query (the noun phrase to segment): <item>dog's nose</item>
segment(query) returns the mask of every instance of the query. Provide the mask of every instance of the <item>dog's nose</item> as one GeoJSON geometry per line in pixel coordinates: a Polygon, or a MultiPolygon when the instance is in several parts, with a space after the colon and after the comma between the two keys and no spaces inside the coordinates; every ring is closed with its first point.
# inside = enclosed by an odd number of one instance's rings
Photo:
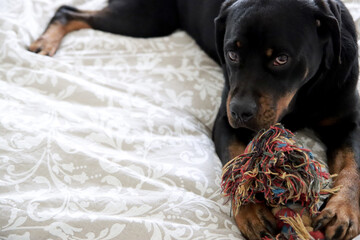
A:
{"type": "Polygon", "coordinates": [[[235,100],[230,103],[230,109],[231,115],[234,120],[239,121],[243,123],[245,123],[252,119],[255,116],[256,112],[256,105],[253,101],[249,100],[235,100]]]}

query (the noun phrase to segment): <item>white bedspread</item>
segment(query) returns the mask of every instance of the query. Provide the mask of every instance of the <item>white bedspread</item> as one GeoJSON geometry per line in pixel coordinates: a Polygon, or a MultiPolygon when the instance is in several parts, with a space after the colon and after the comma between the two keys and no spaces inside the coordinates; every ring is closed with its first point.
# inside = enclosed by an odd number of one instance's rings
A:
{"type": "MultiPolygon", "coordinates": [[[[204,54],[189,36],[180,31],[167,37],[150,39],[137,39],[91,30],[83,30],[72,33],[65,38],[58,53],[52,58],[34,54],[26,50],[27,46],[42,33],[47,23],[58,7],[63,4],[75,5],[81,9],[98,9],[106,5],[106,1],[88,0],[0,0],[0,239],[140,239],[237,239],[242,238],[230,214],[230,206],[222,196],[220,189],[221,163],[215,153],[210,134],[220,100],[223,78],[220,68],[204,54]]],[[[302,139],[318,156],[323,157],[321,145],[302,135],[302,139]]],[[[360,19],[360,4],[355,1],[348,3],[356,19],[360,19]]]]}

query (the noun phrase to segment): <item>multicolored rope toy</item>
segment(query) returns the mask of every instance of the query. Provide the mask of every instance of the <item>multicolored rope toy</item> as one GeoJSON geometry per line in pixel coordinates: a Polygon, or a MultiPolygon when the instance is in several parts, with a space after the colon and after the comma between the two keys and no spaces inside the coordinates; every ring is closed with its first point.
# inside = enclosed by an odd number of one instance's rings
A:
{"type": "Polygon", "coordinates": [[[299,239],[303,240],[316,239],[325,239],[324,235],[318,231],[314,231],[311,227],[311,220],[314,215],[318,214],[318,210],[320,199],[331,193],[335,193],[339,189],[325,189],[325,188],[332,176],[322,170],[324,166],[315,160],[310,150],[297,146],[293,138],[294,134],[285,128],[280,124],[276,124],[269,129],[260,131],[253,139],[246,148],[244,153],[234,158],[223,167],[222,182],[223,195],[231,197],[235,216],[239,207],[251,203],[257,203],[264,202],[271,207],[274,215],[278,220],[278,226],[282,229],[280,234],[273,238],[266,237],[262,240],[277,239],[285,239],[292,240],[299,239]]]}

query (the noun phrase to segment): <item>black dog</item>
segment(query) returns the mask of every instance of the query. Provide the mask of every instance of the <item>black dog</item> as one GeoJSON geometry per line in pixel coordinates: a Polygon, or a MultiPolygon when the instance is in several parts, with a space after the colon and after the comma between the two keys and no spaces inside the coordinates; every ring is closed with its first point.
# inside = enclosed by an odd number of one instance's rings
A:
{"type": "MultiPolygon", "coordinates": [[[[359,234],[360,142],[359,98],[356,88],[358,76],[358,62],[356,32],[352,18],[343,4],[337,0],[149,0],[109,0],[108,7],[98,12],[81,11],[67,6],[59,8],[43,34],[28,48],[33,52],[52,56],[56,51],[62,39],[68,32],[84,28],[92,28],[114,33],[137,37],[151,37],[167,35],[179,28],[189,33],[206,52],[222,66],[225,77],[225,86],[223,92],[221,106],[216,120],[213,136],[217,152],[224,164],[236,155],[238,155],[256,131],[280,121],[291,130],[307,127],[314,130],[327,147],[328,161],[331,173],[338,174],[334,183],[336,187],[342,185],[340,192],[332,197],[314,222],[314,226],[325,231],[327,239],[349,239],[359,234]]],[[[241,218],[235,218],[242,233],[249,239],[261,238],[264,233],[275,233],[274,217],[264,205],[256,204],[239,209],[241,218]]]]}

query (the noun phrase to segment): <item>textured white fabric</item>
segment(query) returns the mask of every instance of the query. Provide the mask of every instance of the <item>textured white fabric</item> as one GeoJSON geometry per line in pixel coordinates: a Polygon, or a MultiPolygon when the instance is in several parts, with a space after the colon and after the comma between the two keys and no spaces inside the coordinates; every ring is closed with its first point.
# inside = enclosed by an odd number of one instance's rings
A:
{"type": "MultiPolygon", "coordinates": [[[[99,9],[107,4],[104,0],[0,0],[0,239],[223,239],[237,239],[242,238],[230,214],[230,206],[221,195],[220,186],[221,164],[215,153],[210,134],[220,100],[223,78],[220,68],[204,54],[189,36],[180,31],[167,37],[150,39],[137,39],[91,30],[82,30],[69,34],[64,40],[59,51],[53,58],[37,55],[26,50],[27,46],[42,33],[48,21],[60,5],[69,4],[84,9],[99,9]]],[[[303,134],[300,138],[320,157],[324,157],[321,145],[303,134]]],[[[355,18],[360,18],[360,4],[354,1],[349,3],[355,18]]]]}

